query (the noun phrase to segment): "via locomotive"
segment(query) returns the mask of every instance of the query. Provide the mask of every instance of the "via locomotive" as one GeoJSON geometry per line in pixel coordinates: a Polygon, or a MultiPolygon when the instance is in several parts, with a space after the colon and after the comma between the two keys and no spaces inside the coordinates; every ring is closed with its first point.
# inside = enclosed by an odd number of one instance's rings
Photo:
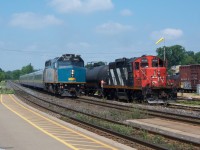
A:
{"type": "Polygon", "coordinates": [[[112,62],[107,65],[99,66],[87,69],[86,78],[86,86],[85,95],[92,95],[97,94],[105,97],[109,99],[125,99],[130,101],[135,100],[143,101],[147,101],[150,103],[154,103],[161,102],[165,102],[171,99],[175,99],[177,93],[172,84],[168,82],[167,77],[167,70],[165,64],[163,60],[156,56],[147,56],[143,55],[142,57],[116,59],[115,62],[112,62]]]}
{"type": "Polygon", "coordinates": [[[45,68],[46,69],[35,72],[21,76],[20,77],[20,84],[24,85],[43,89],[49,92],[63,96],[71,96],[75,97],[82,93],[82,90],[86,81],[86,70],[84,67],[84,62],[80,55],[69,54],[65,54],[60,57],[57,57],[53,59],[51,59],[45,62],[45,68]]]}

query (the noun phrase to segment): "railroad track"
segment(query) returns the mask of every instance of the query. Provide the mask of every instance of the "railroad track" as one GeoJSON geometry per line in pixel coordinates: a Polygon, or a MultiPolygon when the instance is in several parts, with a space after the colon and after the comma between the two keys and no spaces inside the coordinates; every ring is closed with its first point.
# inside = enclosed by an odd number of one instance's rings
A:
{"type": "MultiPolygon", "coordinates": [[[[190,116],[192,115],[177,114],[177,113],[161,111],[148,108],[142,108],[138,106],[131,106],[127,103],[128,104],[120,103],[121,104],[114,103],[111,101],[98,100],[98,99],[85,98],[81,97],[82,98],[72,99],[68,99],[66,100],[71,100],[79,102],[81,101],[82,102],[94,105],[96,106],[96,105],[109,108],[115,109],[123,111],[131,112],[135,109],[139,109],[142,113],[149,113],[147,114],[153,117],[156,117],[168,119],[172,120],[179,121],[187,123],[190,123],[196,125],[200,125],[200,117],[190,116]]],[[[180,108],[182,107],[176,106],[176,108],[180,108]]],[[[172,104],[168,107],[173,107],[172,104]]],[[[190,107],[186,108],[189,109],[189,108],[190,107]]],[[[183,110],[183,107],[182,108],[183,110]]]]}
{"type": "Polygon", "coordinates": [[[168,106],[170,108],[174,108],[188,110],[193,111],[200,112],[200,106],[191,106],[182,104],[174,103],[169,103],[168,106]]]}
{"type": "Polygon", "coordinates": [[[89,126],[86,128],[94,128],[96,131],[97,129],[103,133],[100,134],[104,135],[105,134],[109,134],[110,138],[112,137],[113,140],[118,139],[118,141],[122,140],[124,140],[126,141],[126,145],[133,145],[133,143],[136,143],[142,145],[140,146],[144,146],[144,149],[148,148],[153,149],[159,149],[166,150],[169,148],[155,144],[152,143],[139,138],[132,137],[124,135],[114,131],[92,124],[88,123],[89,122],[82,121],[70,116],[71,115],[66,115],[66,114],[62,112],[67,111],[69,111],[77,113],[80,113],[84,115],[105,121],[116,124],[121,125],[127,126],[127,124],[120,123],[118,122],[103,118],[93,115],[68,108],[59,104],[54,103],[41,98],[26,92],[23,89],[16,85],[12,84],[13,89],[17,90],[16,91],[16,94],[27,101],[45,109],[52,112],[60,115],[64,117],[68,118],[73,122],[74,122],[77,124],[83,124],[83,126],[89,126]],[[31,100],[30,96],[31,97],[36,100],[31,100]],[[40,103],[42,102],[43,104],[40,103]],[[13,87],[14,86],[16,87],[13,87]],[[16,89],[17,88],[19,89],[16,89]],[[120,137],[120,140],[119,139],[120,137]]]}
{"type": "Polygon", "coordinates": [[[147,108],[138,108],[138,106],[133,106],[118,104],[104,101],[98,100],[93,100],[85,98],[79,98],[78,101],[81,101],[90,104],[97,105],[110,108],[116,109],[129,112],[133,111],[133,109],[141,109],[141,112],[148,113],[148,115],[150,115],[154,117],[166,118],[166,119],[182,121],[182,122],[191,123],[196,125],[200,125],[200,118],[198,117],[191,116],[179,114],[168,112],[161,111],[149,109],[147,108]]]}
{"type": "MultiPolygon", "coordinates": [[[[65,114],[59,113],[62,112],[64,111],[62,110],[72,111],[77,113],[81,113],[88,116],[101,120],[106,121],[111,123],[120,125],[125,126],[127,126],[127,124],[122,123],[99,117],[89,114],[80,112],[75,110],[70,110],[70,108],[67,108],[62,105],[59,104],[52,101],[50,102],[44,99],[42,99],[38,97],[31,94],[27,94],[28,97],[29,98],[25,97],[22,99],[26,99],[26,101],[30,101],[30,97],[34,97],[38,101],[42,101],[43,104],[36,102],[36,101],[36,100],[29,102],[32,103],[33,103],[39,107],[43,107],[43,108],[48,110],[57,114],[59,114],[65,117],[70,118],[71,121],[72,119],[72,122],[77,122],[74,124],[82,124],[81,127],[83,126],[87,128],[93,128],[94,131],[91,132],[93,132],[97,130],[97,129],[101,130],[97,132],[104,132],[103,135],[106,134],[112,134],[108,136],[108,137],[120,142],[121,140],[125,141],[127,142],[122,142],[126,145],[133,145],[130,143],[135,143],[146,146],[145,150],[148,146],[148,148],[159,149],[168,149],[168,148],[155,144],[151,142],[145,142],[144,139],[138,138],[137,137],[135,138],[128,136],[126,136],[117,132],[114,132],[96,125],[88,123],[88,122],[78,120],[65,114]],[[54,107],[60,108],[62,108],[58,111],[51,108],[56,108],[54,107]]],[[[164,137],[173,141],[173,140],[191,144],[195,146],[199,146],[200,145],[194,142],[195,143],[193,143],[183,139],[179,139],[160,134],[149,131],[148,132],[152,134],[161,135],[164,137]]],[[[24,90],[22,94],[22,89],[21,89],[16,93],[20,92],[19,95],[24,95],[24,90]]],[[[141,130],[139,128],[133,127],[131,127],[137,130],[141,130]]],[[[81,100],[79,99],[75,99],[79,101],[81,100]]],[[[70,120],[68,119],[67,119],[68,121],[70,120]]],[[[125,109],[124,111],[126,111],[125,109]]],[[[74,102],[74,99],[73,100],[74,102]]],[[[102,136],[102,133],[101,134],[102,136]]]]}
{"type": "MultiPolygon", "coordinates": [[[[33,98],[38,100],[36,101],[41,101],[47,104],[42,104],[47,106],[42,106],[35,101],[32,101],[30,102],[36,104],[34,105],[39,105],[39,107],[43,107],[43,108],[55,113],[59,114],[72,120],[78,122],[76,123],[81,123],[87,126],[92,127],[96,129],[100,129],[100,130],[110,134],[119,138],[123,138],[123,139],[133,143],[134,142],[139,143],[143,145],[147,145],[147,147],[149,147],[157,149],[166,149],[165,147],[155,148],[157,146],[156,144],[150,145],[152,144],[148,142],[144,144],[142,144],[143,140],[137,138],[133,138],[128,136],[125,136],[120,134],[98,126],[92,125],[86,122],[78,120],[72,117],[68,116],[65,115],[67,114],[61,114],[62,111],[56,111],[53,109],[52,111],[52,108],[57,107],[62,108],[60,109],[78,113],[79,113],[98,119],[109,122],[115,124],[121,125],[123,126],[127,126],[127,124],[126,123],[122,123],[115,121],[99,117],[90,114],[77,111],[63,106],[55,103],[54,102],[50,102],[46,100],[40,98],[29,93],[27,93],[28,95],[28,99],[27,97],[22,97],[30,101],[30,99],[29,97],[35,97],[33,98]]],[[[122,105],[116,104],[109,102],[99,101],[101,100],[92,101],[86,98],[83,98],[79,99],[73,99],[74,102],[74,100],[79,101],[83,101],[86,103],[97,105],[97,102],[100,106],[112,108],[123,111],[130,111],[135,107],[131,106],[127,107],[127,106],[122,107],[122,105]]],[[[161,135],[167,138],[179,141],[186,143],[191,143],[186,140],[182,139],[179,139],[167,136],[160,133],[160,135],[161,135]]],[[[16,85],[14,85],[21,89],[19,95],[23,95],[23,93],[21,93],[22,89],[16,85]]],[[[147,132],[154,134],[159,134],[149,131],[147,132]]],[[[193,144],[198,146],[200,145],[194,142],[193,144]]],[[[133,127],[131,127],[137,129],[139,128],[133,127]]],[[[131,144],[126,144],[129,145],[131,144]]],[[[18,91],[19,93],[19,90],[18,91]]]]}

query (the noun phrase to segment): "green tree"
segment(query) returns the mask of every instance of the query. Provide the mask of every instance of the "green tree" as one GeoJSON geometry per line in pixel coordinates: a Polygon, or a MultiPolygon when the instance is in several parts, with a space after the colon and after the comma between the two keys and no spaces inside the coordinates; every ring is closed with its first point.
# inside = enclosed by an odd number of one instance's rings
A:
{"type": "Polygon", "coordinates": [[[187,51],[185,54],[184,58],[182,62],[183,65],[196,64],[195,57],[195,55],[193,51],[187,51]]]}
{"type": "Polygon", "coordinates": [[[186,55],[193,57],[194,57],[195,53],[192,51],[186,51],[186,55]]]}
{"type": "Polygon", "coordinates": [[[27,74],[35,71],[34,70],[34,69],[32,65],[31,66],[31,62],[29,65],[22,67],[21,71],[21,75],[27,74]]]}
{"type": "Polygon", "coordinates": [[[200,52],[196,52],[198,53],[195,53],[194,57],[197,64],[200,64],[200,52]]]}
{"type": "Polygon", "coordinates": [[[8,80],[12,79],[12,73],[13,75],[12,71],[9,71],[5,72],[5,79],[8,80]]]}
{"type": "Polygon", "coordinates": [[[5,73],[0,67],[0,81],[5,80],[5,73]]]}
{"type": "MultiPolygon", "coordinates": [[[[170,66],[179,65],[184,65],[182,64],[185,57],[186,52],[185,48],[179,45],[173,45],[175,46],[165,47],[165,48],[167,64],[168,64],[168,69],[172,67],[170,66]]],[[[162,59],[164,58],[164,47],[161,47],[156,50],[158,56],[162,59]]]]}
{"type": "Polygon", "coordinates": [[[190,56],[185,56],[185,57],[182,63],[184,65],[196,64],[196,62],[194,58],[190,56]]]}
{"type": "Polygon", "coordinates": [[[19,79],[21,72],[20,70],[14,70],[12,73],[12,79],[15,80],[19,79]]]}

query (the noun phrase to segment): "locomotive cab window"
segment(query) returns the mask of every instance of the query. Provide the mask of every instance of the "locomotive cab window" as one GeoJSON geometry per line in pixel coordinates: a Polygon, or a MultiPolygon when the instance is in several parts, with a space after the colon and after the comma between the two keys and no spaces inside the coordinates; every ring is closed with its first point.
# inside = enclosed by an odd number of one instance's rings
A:
{"type": "Polygon", "coordinates": [[[84,66],[84,62],[80,61],[59,61],[58,63],[58,67],[61,68],[66,67],[71,65],[75,66],[82,67],[84,66]]]}
{"type": "Polygon", "coordinates": [[[149,67],[148,60],[146,58],[142,58],[141,61],[141,66],[142,68],[149,67]]]}
{"type": "Polygon", "coordinates": [[[158,59],[153,59],[152,62],[152,67],[158,67],[158,61],[159,63],[158,59]]]}
{"type": "Polygon", "coordinates": [[[73,64],[74,66],[83,67],[84,67],[84,62],[80,61],[74,61],[73,64]]]}
{"type": "Polygon", "coordinates": [[[51,61],[46,61],[45,63],[45,67],[47,67],[51,66],[51,61]]]}
{"type": "Polygon", "coordinates": [[[135,62],[135,70],[139,70],[139,62],[135,62]]]}

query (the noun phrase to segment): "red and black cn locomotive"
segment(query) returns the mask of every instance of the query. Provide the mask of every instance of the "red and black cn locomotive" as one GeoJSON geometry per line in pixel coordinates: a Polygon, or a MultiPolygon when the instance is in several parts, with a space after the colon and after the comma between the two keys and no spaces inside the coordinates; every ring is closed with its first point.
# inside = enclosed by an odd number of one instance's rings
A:
{"type": "Polygon", "coordinates": [[[148,101],[149,103],[166,102],[169,100],[176,98],[176,90],[174,89],[172,84],[167,82],[167,70],[165,64],[163,60],[156,56],[149,56],[143,55],[142,57],[126,58],[117,59],[113,62],[109,63],[109,65],[98,66],[87,69],[86,76],[86,86],[85,95],[97,95],[105,97],[109,99],[124,99],[130,101],[134,100],[143,101],[148,101]]]}

